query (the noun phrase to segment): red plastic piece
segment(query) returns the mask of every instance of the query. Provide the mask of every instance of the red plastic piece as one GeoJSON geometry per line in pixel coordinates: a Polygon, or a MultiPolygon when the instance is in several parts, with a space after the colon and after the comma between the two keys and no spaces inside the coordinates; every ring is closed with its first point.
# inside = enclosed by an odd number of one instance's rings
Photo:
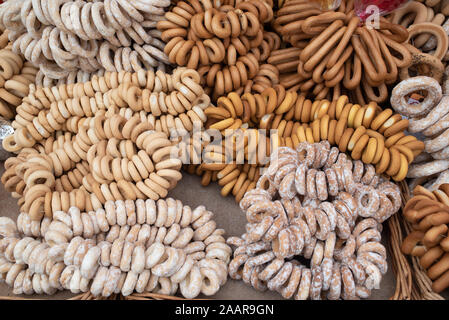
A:
{"type": "Polygon", "coordinates": [[[408,0],[355,0],[355,12],[362,20],[366,20],[372,13],[372,12],[366,10],[368,6],[373,5],[378,7],[380,15],[384,15],[388,14],[394,10],[405,4],[408,0]]]}

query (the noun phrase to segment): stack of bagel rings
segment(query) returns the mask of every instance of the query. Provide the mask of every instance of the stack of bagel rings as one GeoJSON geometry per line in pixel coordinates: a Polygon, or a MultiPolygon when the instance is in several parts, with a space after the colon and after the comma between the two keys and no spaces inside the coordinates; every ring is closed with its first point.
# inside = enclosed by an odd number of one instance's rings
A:
{"type": "Polygon", "coordinates": [[[449,216],[449,184],[441,184],[438,189],[431,191],[419,185],[413,190],[413,196],[407,202],[403,210],[403,214],[405,218],[412,226],[412,230],[403,241],[401,249],[403,253],[417,258],[421,267],[426,271],[427,275],[432,280],[432,290],[438,294],[449,287],[449,236],[448,232],[449,216]]]}
{"type": "Polygon", "coordinates": [[[449,59],[448,50],[448,39],[449,31],[447,22],[443,24],[446,18],[442,13],[435,13],[434,10],[421,3],[415,1],[411,1],[391,14],[387,19],[394,24],[399,24],[407,28],[409,35],[409,39],[407,45],[412,55],[412,64],[406,69],[401,69],[398,77],[402,80],[409,78],[412,75],[423,75],[430,76],[441,82],[444,71],[444,62],[449,59]]]}
{"type": "Polygon", "coordinates": [[[221,192],[222,196],[233,195],[238,203],[245,193],[254,188],[260,176],[260,172],[269,162],[269,156],[276,148],[286,146],[294,149],[302,142],[314,143],[326,140],[338,147],[341,152],[347,152],[355,160],[360,160],[364,163],[374,165],[377,174],[384,174],[399,182],[406,178],[410,163],[424,150],[424,143],[413,136],[405,134],[409,122],[389,109],[382,110],[374,101],[364,106],[350,104],[347,96],[342,96],[331,102],[327,100],[319,100],[313,101],[306,99],[304,94],[299,95],[294,91],[287,91],[279,84],[273,88],[266,89],[260,94],[245,93],[241,95],[233,92],[218,99],[217,106],[211,106],[205,109],[205,113],[208,117],[206,124],[206,131],[200,141],[193,139],[180,143],[179,147],[183,154],[181,158],[188,173],[201,176],[203,187],[215,181],[222,187],[221,192]]]}
{"type": "Polygon", "coordinates": [[[274,33],[264,31],[264,24],[271,22],[273,18],[273,10],[271,5],[264,0],[255,0],[218,3],[210,0],[194,0],[190,1],[180,1],[164,15],[166,20],[158,21],[157,28],[162,32],[161,39],[167,43],[164,50],[171,63],[198,70],[202,78],[202,83],[214,100],[224,94],[241,89],[246,86],[267,87],[278,83],[278,76],[277,69],[265,62],[272,50],[278,49],[280,45],[280,38],[274,33]]]}
{"type": "MultiPolygon", "coordinates": [[[[277,13],[274,23],[275,30],[296,49],[289,48],[277,53],[283,55],[284,59],[277,58],[278,63],[282,64],[287,73],[281,76],[281,83],[304,92],[312,93],[315,97],[324,98],[330,94],[337,96],[347,90],[354,94],[352,101],[362,104],[372,101],[379,103],[386,101],[388,97],[388,86],[396,82],[401,72],[405,72],[412,63],[412,53],[410,47],[406,42],[419,32],[414,30],[409,31],[401,25],[389,22],[386,18],[380,17],[379,28],[373,28],[361,23],[360,19],[354,14],[353,1],[343,0],[339,8],[333,11],[322,11],[313,4],[307,1],[286,1],[281,9],[277,13]],[[296,76],[290,71],[293,66],[292,57],[294,51],[297,56],[296,76]],[[290,62],[290,68],[285,68],[286,62],[290,62]]],[[[437,47],[438,54],[445,54],[447,50],[447,41],[441,41],[437,47]]],[[[445,34],[441,27],[433,25],[432,29],[439,28],[445,34]]],[[[432,31],[434,35],[439,34],[432,31]]]]}
{"type": "Polygon", "coordinates": [[[383,274],[387,271],[386,251],[380,242],[382,222],[400,208],[401,202],[399,188],[391,182],[383,182],[372,172],[358,162],[349,160],[326,142],[311,144],[306,142],[299,145],[297,149],[281,148],[272,154],[272,162],[253,190],[246,193],[239,205],[247,218],[246,232],[240,237],[229,237],[227,243],[236,247],[229,268],[230,278],[241,280],[259,290],[271,290],[279,292],[285,299],[293,298],[297,300],[344,299],[368,298],[373,288],[378,288],[383,274]],[[310,262],[310,267],[297,260],[297,255],[310,262]]]}
{"type": "Polygon", "coordinates": [[[418,2],[423,3],[426,5],[427,9],[431,9],[436,13],[440,13],[446,16],[449,16],[449,5],[447,1],[441,0],[418,0],[418,2]]]}
{"type": "Polygon", "coordinates": [[[21,103],[23,98],[29,94],[29,85],[34,83],[38,69],[33,66],[30,62],[26,62],[21,56],[13,52],[10,45],[8,45],[8,31],[4,31],[0,37],[0,110],[0,116],[8,120],[13,119],[16,114],[16,109],[21,103]]]}
{"type": "Polygon", "coordinates": [[[87,80],[91,75],[111,71],[121,71],[134,72],[142,69],[151,70],[155,68],[164,71],[169,62],[163,51],[165,43],[160,39],[160,33],[156,28],[157,22],[163,19],[164,9],[170,5],[170,0],[153,1],[140,0],[128,1],[124,0],[88,1],[21,0],[10,0],[0,4],[0,27],[9,29],[9,38],[13,43],[13,50],[24,55],[34,66],[39,67],[38,81],[46,86],[87,80]]]}
{"type": "MultiPolygon", "coordinates": [[[[392,23],[399,24],[407,28],[412,27],[413,32],[417,34],[420,33],[411,43],[423,53],[435,55],[435,50],[444,39],[444,33],[442,33],[440,28],[429,26],[429,23],[437,26],[441,26],[447,35],[449,31],[449,21],[446,17],[449,12],[449,4],[445,1],[432,1],[433,3],[437,2],[441,3],[444,2],[444,7],[440,8],[436,7],[432,8],[429,4],[416,1],[410,1],[402,7],[396,10],[387,17],[392,23]]],[[[449,61],[449,55],[447,51],[443,57],[443,61],[449,61]]]]}
{"type": "Polygon", "coordinates": [[[108,73],[103,77],[94,77],[88,82],[34,90],[22,101],[20,117],[16,117],[14,134],[4,139],[3,144],[6,150],[18,153],[17,157],[9,158],[5,164],[6,170],[1,179],[7,189],[17,199],[22,212],[29,213],[32,220],[41,220],[44,216],[51,217],[55,211],[66,210],[71,206],[76,206],[82,210],[96,210],[108,200],[118,200],[144,198],[157,199],[165,197],[181,178],[181,162],[177,157],[176,141],[171,141],[168,127],[186,131],[191,130],[192,122],[198,122],[201,126],[205,119],[203,109],[210,105],[199,83],[200,79],[196,71],[179,67],[170,76],[162,72],[142,71],[135,73],[108,73]]]}
{"type": "MultiPolygon", "coordinates": [[[[0,280],[12,288],[14,294],[52,294],[65,289],[82,299],[125,297],[136,293],[141,300],[155,294],[193,298],[199,295],[215,295],[230,276],[262,291],[268,289],[288,299],[367,299],[388,270],[387,253],[382,241],[382,224],[402,208],[403,218],[390,219],[393,260],[399,279],[406,259],[400,252],[411,256],[417,273],[420,265],[432,282],[432,290],[438,293],[449,287],[449,0],[418,0],[387,2],[398,10],[383,9],[372,16],[358,0],[0,0],[0,122],[6,119],[0,126],[1,149],[9,152],[0,181],[21,210],[15,220],[0,216],[0,280]],[[232,196],[246,217],[245,233],[226,240],[224,229],[219,229],[212,213],[202,205],[194,209],[168,196],[183,177],[183,172],[198,175],[202,186],[217,182],[222,197],[232,196]],[[400,248],[402,230],[408,233],[400,248]]],[[[406,284],[401,277],[397,289],[406,284]]]]}
{"type": "Polygon", "coordinates": [[[327,100],[311,101],[293,91],[287,91],[281,85],[264,90],[261,94],[246,93],[242,95],[233,92],[218,99],[216,107],[212,106],[204,110],[209,119],[205,128],[218,130],[223,138],[218,146],[216,142],[208,144],[206,138],[198,148],[188,145],[192,150],[188,163],[197,158],[205,157],[200,165],[188,165],[188,172],[202,175],[202,184],[207,185],[212,181],[217,181],[222,188],[222,196],[232,193],[236,197],[236,201],[240,201],[245,192],[255,187],[256,182],[260,175],[259,170],[267,164],[267,158],[273,150],[281,146],[296,148],[301,141],[312,143],[327,140],[330,144],[338,147],[341,152],[348,152],[354,160],[361,160],[364,164],[375,164],[376,174],[385,174],[397,181],[405,179],[410,163],[424,150],[424,144],[415,137],[404,133],[410,123],[390,109],[382,110],[374,101],[364,106],[349,103],[347,96],[342,96],[331,102],[327,100]],[[225,130],[240,130],[245,136],[239,149],[238,142],[228,143],[226,138],[232,135],[225,130]],[[264,137],[259,130],[267,132],[264,137]],[[276,130],[270,137],[270,130],[276,130]]]}
{"type": "Polygon", "coordinates": [[[25,212],[20,214],[17,224],[9,218],[5,218],[0,221],[0,250],[0,278],[13,288],[13,294],[53,294],[65,288],[73,293],[88,293],[96,297],[107,297],[119,293],[125,297],[133,293],[154,292],[167,295],[174,295],[179,290],[184,297],[191,299],[200,294],[214,295],[227,280],[227,267],[232,250],[225,242],[224,229],[218,229],[213,217],[213,213],[200,206],[193,209],[177,200],[168,198],[160,201],[146,200],[107,202],[103,208],[88,213],[82,212],[76,207],[71,207],[68,212],[58,211],[53,220],[40,224],[35,229],[25,222],[30,219],[25,212]]]}

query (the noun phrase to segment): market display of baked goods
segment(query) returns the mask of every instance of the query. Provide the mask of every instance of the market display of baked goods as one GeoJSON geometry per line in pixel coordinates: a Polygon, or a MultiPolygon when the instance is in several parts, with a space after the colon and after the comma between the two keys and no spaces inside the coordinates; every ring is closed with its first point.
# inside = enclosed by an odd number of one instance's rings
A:
{"type": "Polygon", "coordinates": [[[412,224],[414,230],[407,235],[402,244],[402,252],[419,258],[419,263],[425,269],[428,276],[433,282],[432,289],[438,293],[449,287],[448,256],[448,237],[447,239],[448,207],[449,203],[448,199],[448,184],[441,184],[437,190],[431,191],[423,187],[418,185],[413,191],[414,196],[406,203],[403,212],[405,219],[412,224]]]}
{"type": "Polygon", "coordinates": [[[216,297],[231,282],[244,290],[273,292],[278,298],[301,300],[355,300],[375,297],[387,273],[393,273],[397,284],[392,299],[438,299],[449,286],[449,98],[449,5],[447,1],[376,1],[376,11],[369,12],[370,1],[240,0],[75,0],[7,0],[0,4],[0,149],[4,167],[0,180],[5,190],[17,204],[18,211],[0,215],[0,280],[13,295],[52,295],[65,291],[76,299],[156,299],[216,297]],[[188,174],[199,186],[188,186],[189,192],[175,194],[188,174]],[[214,188],[199,189],[217,182],[217,203],[209,203],[214,188]],[[234,201],[235,211],[224,208],[234,201]]]}
{"type": "Polygon", "coordinates": [[[234,279],[241,279],[258,290],[267,289],[279,292],[284,298],[307,299],[352,299],[369,297],[372,289],[379,288],[382,275],[387,271],[386,250],[380,242],[382,227],[381,223],[397,212],[401,204],[399,188],[393,183],[380,179],[373,167],[350,159],[326,142],[311,144],[303,141],[295,150],[287,147],[281,148],[277,157],[273,158],[266,172],[259,180],[256,188],[246,193],[240,204],[247,218],[246,232],[240,237],[228,237],[228,243],[235,246],[234,256],[229,265],[229,276],[234,279]],[[292,257],[301,256],[310,261],[310,268],[292,257]]]}

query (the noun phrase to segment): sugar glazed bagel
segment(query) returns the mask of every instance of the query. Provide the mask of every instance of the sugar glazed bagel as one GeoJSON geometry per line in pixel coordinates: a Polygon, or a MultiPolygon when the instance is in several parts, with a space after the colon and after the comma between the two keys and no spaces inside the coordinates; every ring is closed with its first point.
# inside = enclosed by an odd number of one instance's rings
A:
{"type": "Polygon", "coordinates": [[[404,44],[409,36],[406,28],[400,25],[392,23],[381,16],[379,29],[367,28],[354,13],[353,1],[343,1],[336,11],[322,11],[315,5],[307,1],[286,1],[276,15],[274,22],[274,27],[277,32],[282,35],[283,39],[299,50],[291,48],[275,53],[284,55],[283,59],[277,58],[278,63],[290,63],[288,68],[284,65],[282,69],[289,73],[281,76],[281,83],[289,87],[293,87],[322,98],[335,91],[337,96],[345,89],[354,92],[354,100],[361,104],[365,104],[370,101],[380,103],[388,99],[387,86],[396,82],[400,70],[409,67],[412,62],[412,56],[409,49],[404,44]],[[293,70],[293,61],[290,54],[297,54],[297,69],[293,70]],[[290,72],[297,72],[296,76],[290,72]]]}
{"type": "Polygon", "coordinates": [[[8,150],[18,153],[17,157],[9,158],[5,164],[6,171],[2,177],[6,189],[16,197],[22,212],[29,213],[32,220],[40,220],[45,216],[51,218],[53,213],[60,210],[67,211],[70,206],[76,206],[81,210],[91,211],[99,208],[108,200],[147,198],[155,200],[166,197],[168,190],[172,189],[181,178],[181,161],[177,157],[176,141],[169,140],[171,130],[190,131],[193,121],[201,125],[206,120],[203,111],[210,103],[199,84],[199,74],[195,71],[179,67],[170,76],[162,72],[140,71],[134,74],[123,72],[106,73],[104,77],[94,77],[89,82],[35,90],[23,99],[20,111],[14,123],[15,133],[4,140],[4,145],[8,150]]]}
{"type": "MultiPolygon", "coordinates": [[[[407,79],[399,83],[393,90],[391,98],[391,104],[394,110],[409,120],[409,126],[408,130],[412,133],[424,135],[424,153],[421,161],[416,161],[411,166],[408,175],[409,178],[423,178],[430,177],[445,171],[449,168],[449,163],[447,159],[449,155],[449,144],[447,140],[448,133],[449,101],[447,96],[443,94],[443,90],[439,83],[434,79],[429,77],[421,76],[407,79]],[[411,95],[415,95],[416,99],[410,99],[411,95]]],[[[431,189],[438,188],[438,185],[433,185],[431,189]]],[[[443,183],[440,179],[439,183],[443,183]]]]}
{"type": "Polygon", "coordinates": [[[39,84],[50,86],[56,83],[72,83],[88,79],[90,75],[98,71],[122,71],[133,72],[143,69],[149,70],[155,68],[165,71],[165,66],[169,64],[168,58],[164,53],[164,44],[156,27],[157,21],[163,19],[164,9],[170,5],[169,0],[153,1],[136,0],[131,2],[123,0],[112,0],[92,2],[87,1],[11,0],[0,5],[0,26],[9,30],[9,38],[13,43],[13,50],[24,55],[28,61],[40,69],[39,84]]]}
{"type": "Polygon", "coordinates": [[[254,85],[254,90],[260,90],[278,83],[278,74],[277,69],[270,65],[264,64],[271,51],[279,48],[281,39],[274,33],[264,31],[264,24],[271,22],[273,15],[272,5],[263,0],[238,1],[234,2],[226,1],[222,4],[208,0],[202,1],[194,0],[192,1],[179,1],[170,11],[165,14],[165,20],[158,22],[157,27],[162,32],[161,39],[167,43],[164,50],[171,63],[198,70],[202,78],[202,84],[208,88],[207,92],[215,99],[227,93],[254,85]]]}
{"type": "Polygon", "coordinates": [[[67,212],[56,211],[52,221],[44,220],[36,228],[34,223],[26,213],[21,213],[16,223],[8,218],[0,218],[0,277],[13,289],[13,294],[53,294],[60,290],[70,290],[73,294],[90,291],[93,296],[108,297],[113,294],[129,295],[133,293],[155,292],[160,294],[173,295],[179,291],[184,297],[191,299],[200,294],[214,295],[227,280],[227,267],[232,251],[225,241],[223,229],[217,229],[212,213],[201,206],[193,209],[171,198],[164,200],[108,201],[103,208],[88,212],[82,212],[76,207],[70,207],[67,212]]]}
{"type": "Polygon", "coordinates": [[[330,148],[329,143],[310,144],[306,142],[300,144],[296,150],[289,148],[279,148],[266,172],[259,180],[256,188],[246,193],[239,205],[247,217],[246,233],[239,237],[230,237],[227,242],[235,247],[233,258],[229,265],[229,275],[234,279],[241,279],[258,290],[271,290],[279,292],[285,299],[356,299],[369,297],[372,289],[378,288],[383,274],[387,271],[386,250],[380,242],[383,222],[400,208],[401,201],[399,190],[393,183],[381,181],[369,165],[364,168],[361,162],[348,160],[344,154],[323,151],[330,148]],[[310,261],[310,268],[304,265],[294,257],[300,256],[310,261]]]}
{"type": "Polygon", "coordinates": [[[403,210],[403,214],[406,220],[411,224],[413,231],[409,233],[402,243],[402,252],[417,258],[422,268],[426,270],[427,275],[432,281],[432,290],[438,294],[449,287],[449,239],[448,234],[449,212],[449,184],[441,184],[437,190],[430,191],[421,186],[417,186],[413,191],[413,197],[408,200],[403,210]]]}

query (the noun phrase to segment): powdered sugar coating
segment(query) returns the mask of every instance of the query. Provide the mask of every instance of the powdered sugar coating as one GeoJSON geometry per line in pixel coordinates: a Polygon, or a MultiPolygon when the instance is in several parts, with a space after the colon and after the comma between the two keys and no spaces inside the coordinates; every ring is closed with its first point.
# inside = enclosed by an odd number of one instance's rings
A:
{"type": "Polygon", "coordinates": [[[353,162],[347,157],[322,143],[312,145],[303,143],[298,146],[298,160],[294,160],[294,153],[284,150],[268,168],[264,183],[269,183],[273,189],[269,192],[258,187],[245,194],[239,205],[248,217],[247,232],[241,236],[241,240],[232,239],[227,243],[234,243],[238,245],[234,252],[230,273],[231,277],[237,279],[243,275],[245,282],[260,287],[278,291],[284,298],[307,299],[320,299],[326,297],[330,299],[354,299],[367,297],[373,287],[378,285],[379,276],[386,272],[386,258],[383,247],[380,243],[380,223],[397,211],[397,204],[401,202],[398,188],[393,184],[379,179],[372,165],[365,165],[361,161],[353,162]],[[310,260],[310,268],[300,263],[295,257],[299,255],[310,260]]]}

